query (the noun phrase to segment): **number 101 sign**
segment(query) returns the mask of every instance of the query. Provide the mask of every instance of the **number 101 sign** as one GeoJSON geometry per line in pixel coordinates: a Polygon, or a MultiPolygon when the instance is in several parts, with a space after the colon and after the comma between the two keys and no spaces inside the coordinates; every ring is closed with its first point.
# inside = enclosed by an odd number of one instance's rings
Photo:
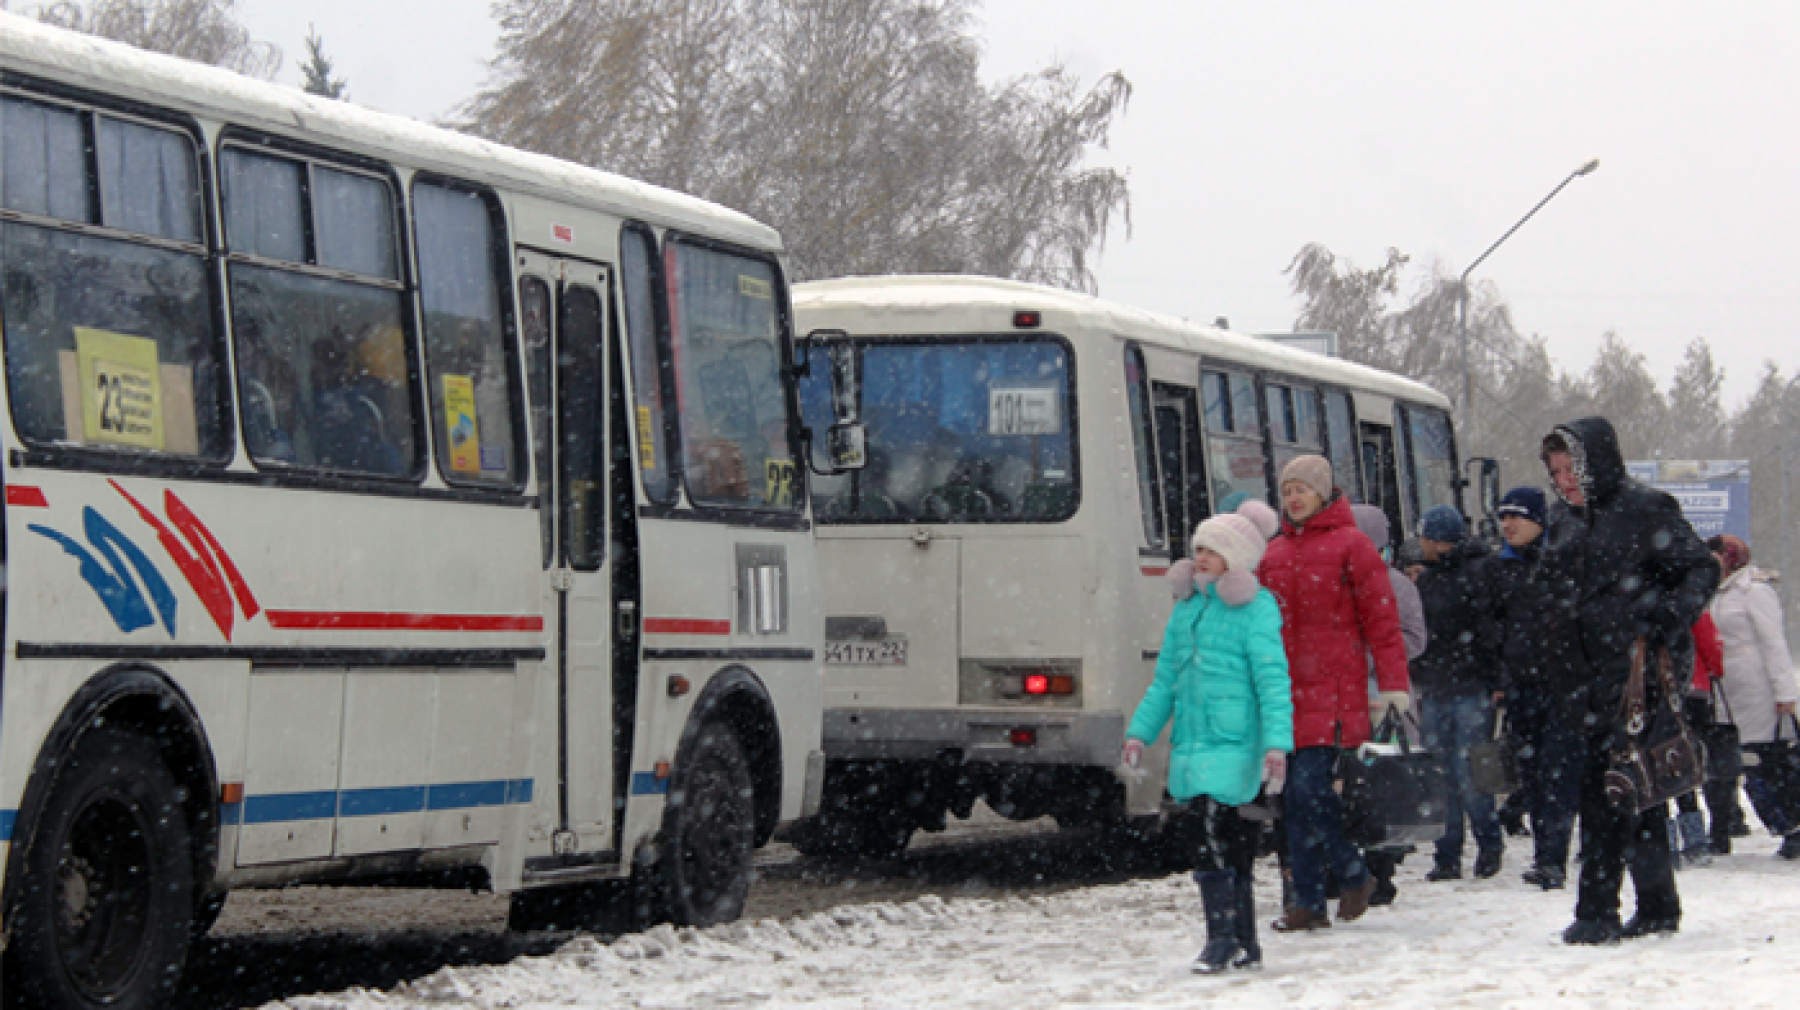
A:
{"type": "Polygon", "coordinates": [[[1059,389],[1053,386],[1034,386],[1030,387],[994,387],[989,390],[988,435],[1043,435],[1056,434],[1062,432],[1062,416],[1059,389]]]}

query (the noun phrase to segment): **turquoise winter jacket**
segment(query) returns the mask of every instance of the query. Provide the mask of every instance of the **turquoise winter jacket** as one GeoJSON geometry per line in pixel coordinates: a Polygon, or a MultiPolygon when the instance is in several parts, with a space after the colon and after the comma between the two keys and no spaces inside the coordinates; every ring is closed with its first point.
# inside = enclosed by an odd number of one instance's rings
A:
{"type": "Polygon", "coordinates": [[[1261,589],[1249,603],[1234,607],[1219,600],[1211,584],[1175,606],[1167,627],[1154,678],[1129,725],[1127,736],[1153,744],[1172,718],[1172,754],[1168,777],[1168,792],[1180,802],[1205,794],[1226,805],[1242,805],[1254,799],[1260,788],[1264,752],[1293,750],[1293,704],[1278,603],[1268,589],[1261,589]]]}

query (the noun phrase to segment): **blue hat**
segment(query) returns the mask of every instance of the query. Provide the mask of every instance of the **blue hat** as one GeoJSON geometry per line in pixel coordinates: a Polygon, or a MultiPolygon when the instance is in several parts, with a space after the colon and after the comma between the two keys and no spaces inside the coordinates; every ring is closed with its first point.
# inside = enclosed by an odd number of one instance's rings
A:
{"type": "Polygon", "coordinates": [[[1499,516],[1514,515],[1523,517],[1540,526],[1546,525],[1547,503],[1545,492],[1539,488],[1531,486],[1522,486],[1511,489],[1501,500],[1498,510],[1499,516]]]}
{"type": "Polygon", "coordinates": [[[1452,505],[1437,505],[1426,511],[1419,532],[1420,536],[1432,540],[1447,543],[1458,543],[1465,537],[1466,529],[1463,517],[1452,505]]]}

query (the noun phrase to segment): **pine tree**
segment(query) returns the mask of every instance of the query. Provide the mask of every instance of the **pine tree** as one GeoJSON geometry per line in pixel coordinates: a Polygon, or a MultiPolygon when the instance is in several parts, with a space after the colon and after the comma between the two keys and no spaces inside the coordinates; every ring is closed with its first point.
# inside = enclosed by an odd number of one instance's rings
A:
{"type": "Polygon", "coordinates": [[[347,100],[347,83],[342,78],[334,79],[332,75],[334,68],[333,61],[324,52],[322,40],[309,22],[309,33],[305,40],[307,59],[301,66],[303,77],[303,90],[307,93],[335,100],[347,100]]]}

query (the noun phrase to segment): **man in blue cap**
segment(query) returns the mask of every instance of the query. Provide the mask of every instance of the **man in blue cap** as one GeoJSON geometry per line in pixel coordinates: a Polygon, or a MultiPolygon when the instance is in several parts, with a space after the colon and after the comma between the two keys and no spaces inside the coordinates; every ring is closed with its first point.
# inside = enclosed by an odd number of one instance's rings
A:
{"type": "Polygon", "coordinates": [[[1492,738],[1495,702],[1500,686],[1498,655],[1499,639],[1485,544],[1468,536],[1464,518],[1453,506],[1437,505],[1426,511],[1418,533],[1426,567],[1416,581],[1430,638],[1426,650],[1411,662],[1412,683],[1420,699],[1425,742],[1444,756],[1450,780],[1445,832],[1436,844],[1435,865],[1425,876],[1430,882],[1461,878],[1465,815],[1475,837],[1477,852],[1473,875],[1482,879],[1499,872],[1504,844],[1493,797],[1476,789],[1468,759],[1471,746],[1492,738]]]}
{"type": "Polygon", "coordinates": [[[1542,489],[1523,485],[1505,494],[1498,509],[1503,543],[1492,569],[1502,635],[1501,660],[1508,724],[1514,745],[1525,809],[1532,819],[1535,864],[1521,875],[1525,881],[1547,890],[1565,887],[1573,823],[1578,806],[1584,755],[1579,714],[1552,690],[1546,672],[1543,630],[1550,601],[1545,584],[1537,578],[1548,500],[1542,489]]]}

